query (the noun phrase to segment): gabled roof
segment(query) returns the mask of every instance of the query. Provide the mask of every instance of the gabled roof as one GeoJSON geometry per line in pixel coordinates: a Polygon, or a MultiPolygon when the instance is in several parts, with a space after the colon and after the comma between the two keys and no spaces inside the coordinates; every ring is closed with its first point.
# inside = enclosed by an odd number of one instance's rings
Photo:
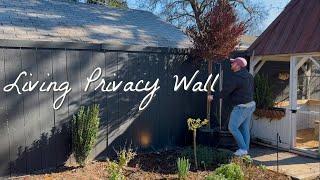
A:
{"type": "Polygon", "coordinates": [[[291,0],[284,10],[271,24],[254,43],[250,46],[249,51],[250,52],[254,51],[256,56],[263,55],[290,54],[301,53],[320,52],[320,0],[291,0]]]}
{"type": "Polygon", "coordinates": [[[235,48],[236,51],[244,51],[248,49],[253,43],[257,38],[256,36],[244,35],[243,34],[240,38],[240,42],[239,43],[235,48]]]}
{"type": "Polygon", "coordinates": [[[137,45],[155,47],[187,48],[191,46],[191,43],[186,35],[181,31],[172,25],[165,22],[158,17],[151,13],[146,11],[127,9],[129,10],[122,10],[99,5],[78,3],[67,1],[31,0],[25,0],[21,1],[15,0],[0,0],[0,39],[9,40],[53,41],[56,42],[84,42],[123,45],[137,45]]]}

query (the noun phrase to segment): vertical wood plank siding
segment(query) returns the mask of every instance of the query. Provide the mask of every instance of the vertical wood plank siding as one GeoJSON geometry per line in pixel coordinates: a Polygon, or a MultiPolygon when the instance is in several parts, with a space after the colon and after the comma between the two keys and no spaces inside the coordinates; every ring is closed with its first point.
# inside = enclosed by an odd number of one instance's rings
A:
{"type": "Polygon", "coordinates": [[[101,110],[101,119],[98,139],[90,158],[105,157],[109,151],[113,151],[113,147],[118,148],[126,143],[142,151],[167,148],[171,146],[183,145],[187,143],[187,138],[186,118],[190,116],[197,117],[205,117],[204,111],[200,109],[205,105],[200,101],[205,99],[205,94],[173,91],[174,82],[173,75],[177,74],[181,77],[185,75],[190,76],[195,72],[195,68],[185,54],[172,54],[157,52],[133,52],[59,49],[13,48],[0,48],[0,55],[0,113],[0,177],[4,177],[27,174],[39,170],[62,165],[67,161],[74,161],[70,158],[71,148],[71,135],[69,123],[72,117],[82,105],[89,105],[93,103],[99,103],[101,110]],[[88,92],[84,92],[86,79],[97,66],[102,68],[102,77],[107,81],[119,80],[137,82],[141,79],[153,82],[158,78],[160,79],[160,88],[149,107],[143,111],[138,111],[139,104],[146,93],[126,92],[120,91],[112,93],[104,93],[100,91],[94,91],[93,86],[99,82],[93,84],[88,92]],[[33,74],[23,78],[20,84],[30,81],[44,81],[48,82],[55,81],[59,84],[68,80],[72,89],[59,110],[53,110],[53,103],[63,92],[52,92],[44,93],[37,90],[18,95],[16,91],[5,93],[2,88],[7,84],[13,83],[18,75],[23,70],[33,74]]]}

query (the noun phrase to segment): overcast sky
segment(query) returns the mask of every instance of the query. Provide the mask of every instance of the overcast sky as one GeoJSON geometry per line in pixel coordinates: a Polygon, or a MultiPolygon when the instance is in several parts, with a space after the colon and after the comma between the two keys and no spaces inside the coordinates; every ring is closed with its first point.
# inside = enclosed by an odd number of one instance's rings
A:
{"type": "MultiPolygon", "coordinates": [[[[279,14],[287,4],[290,0],[257,0],[255,1],[260,2],[264,4],[265,4],[267,11],[268,9],[269,14],[266,19],[264,23],[263,21],[264,27],[264,28],[268,27],[268,26],[279,14]]],[[[135,2],[138,0],[127,0],[129,8],[130,8],[134,9],[138,7],[136,7],[135,2]]]]}

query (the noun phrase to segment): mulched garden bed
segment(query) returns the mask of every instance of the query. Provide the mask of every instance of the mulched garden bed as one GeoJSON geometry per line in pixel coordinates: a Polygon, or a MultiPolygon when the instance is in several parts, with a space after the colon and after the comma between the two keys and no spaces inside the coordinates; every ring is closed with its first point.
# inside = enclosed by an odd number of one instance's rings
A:
{"type": "MultiPolygon", "coordinates": [[[[125,167],[125,176],[129,179],[172,179],[177,179],[178,177],[176,174],[177,171],[176,164],[177,157],[181,157],[183,153],[181,150],[173,150],[169,151],[165,151],[160,153],[155,153],[139,154],[129,163],[129,167],[125,167]]],[[[90,179],[108,179],[108,174],[106,168],[109,162],[107,161],[95,161],[87,164],[87,166],[82,168],[75,166],[62,167],[53,171],[32,175],[25,176],[21,177],[15,177],[18,179],[22,179],[26,180],[33,179],[44,179],[48,180],[53,179],[81,179],[85,180],[90,179]]],[[[274,179],[284,180],[291,179],[284,175],[273,172],[252,164],[249,165],[241,160],[237,159],[233,159],[232,161],[238,164],[240,164],[245,174],[245,179],[264,180],[276,180],[274,179]]],[[[189,175],[188,174],[188,179],[200,180],[203,179],[213,171],[218,164],[214,165],[209,165],[205,167],[201,167],[197,172],[192,165],[191,167],[191,171],[189,175]]]]}

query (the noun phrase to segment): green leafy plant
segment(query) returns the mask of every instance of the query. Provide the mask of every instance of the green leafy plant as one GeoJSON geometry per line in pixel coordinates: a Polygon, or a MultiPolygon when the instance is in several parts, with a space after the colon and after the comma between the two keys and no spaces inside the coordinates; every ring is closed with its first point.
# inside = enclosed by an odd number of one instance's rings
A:
{"type": "Polygon", "coordinates": [[[220,174],[217,174],[213,173],[209,175],[204,179],[209,180],[229,180],[225,178],[224,175],[220,174]]]}
{"type": "Polygon", "coordinates": [[[109,179],[112,180],[121,180],[125,179],[125,177],[123,173],[124,169],[132,159],[136,156],[136,152],[133,151],[133,149],[124,147],[123,149],[118,152],[117,153],[118,162],[114,161],[110,161],[108,164],[107,169],[107,171],[109,175],[109,179]]]}
{"type": "Polygon", "coordinates": [[[177,161],[178,175],[179,179],[182,180],[186,179],[190,169],[190,166],[189,159],[187,159],[184,157],[180,158],[179,157],[177,161]]]}
{"type": "Polygon", "coordinates": [[[267,169],[267,167],[265,165],[261,164],[257,167],[260,169],[264,171],[268,170],[267,169]]]}
{"type": "Polygon", "coordinates": [[[109,176],[109,180],[124,180],[125,178],[125,176],[123,174],[122,168],[120,168],[120,166],[115,162],[109,162],[107,169],[109,176]]]}
{"type": "Polygon", "coordinates": [[[132,151],[134,150],[130,148],[123,148],[123,149],[118,152],[117,153],[119,163],[118,161],[118,163],[121,168],[122,168],[128,165],[129,162],[136,156],[136,152],[132,151]]]}
{"type": "Polygon", "coordinates": [[[231,164],[227,164],[223,165],[216,169],[214,173],[218,175],[223,175],[226,179],[231,180],[244,180],[244,174],[240,166],[234,163],[229,163],[231,164]]]}
{"type": "Polygon", "coordinates": [[[72,125],[72,142],[73,152],[77,163],[83,166],[86,164],[86,160],[90,152],[91,151],[96,140],[97,134],[98,131],[100,118],[99,117],[99,106],[95,104],[91,106],[86,108],[82,106],[77,114],[73,116],[72,125]]]}
{"type": "Polygon", "coordinates": [[[193,131],[193,143],[194,153],[194,157],[196,169],[198,169],[197,157],[196,144],[196,135],[197,129],[201,128],[202,126],[207,125],[209,121],[206,119],[205,118],[202,122],[199,118],[197,119],[188,118],[187,120],[188,128],[189,130],[193,131]]]}
{"type": "Polygon", "coordinates": [[[267,77],[262,75],[256,75],[254,80],[255,86],[254,95],[254,99],[256,103],[256,107],[259,109],[266,109],[274,106],[274,99],[272,96],[272,87],[267,77]]]}
{"type": "Polygon", "coordinates": [[[247,165],[251,165],[253,163],[253,159],[248,155],[247,155],[240,157],[245,164],[247,165]]]}

